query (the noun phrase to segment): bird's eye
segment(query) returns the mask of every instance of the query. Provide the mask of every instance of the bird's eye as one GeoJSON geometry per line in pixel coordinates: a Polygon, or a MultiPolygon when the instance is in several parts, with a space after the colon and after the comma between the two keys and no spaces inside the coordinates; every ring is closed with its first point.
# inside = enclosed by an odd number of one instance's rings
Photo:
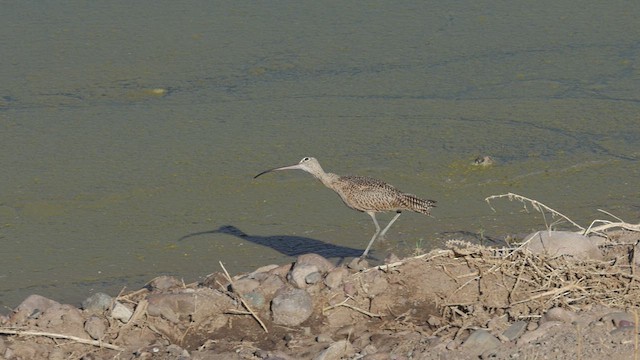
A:
{"type": "Polygon", "coordinates": [[[302,162],[305,162],[310,160],[310,158],[308,157],[306,157],[302,159],[302,162]]]}

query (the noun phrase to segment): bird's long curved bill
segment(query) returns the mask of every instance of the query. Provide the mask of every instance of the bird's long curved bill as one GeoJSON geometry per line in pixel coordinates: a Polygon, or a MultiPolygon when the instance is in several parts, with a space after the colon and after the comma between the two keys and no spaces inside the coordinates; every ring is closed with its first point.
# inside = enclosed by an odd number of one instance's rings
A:
{"type": "Polygon", "coordinates": [[[254,179],[264,174],[275,171],[285,170],[302,169],[302,167],[298,164],[293,165],[275,168],[264,171],[254,176],[254,179]]]}

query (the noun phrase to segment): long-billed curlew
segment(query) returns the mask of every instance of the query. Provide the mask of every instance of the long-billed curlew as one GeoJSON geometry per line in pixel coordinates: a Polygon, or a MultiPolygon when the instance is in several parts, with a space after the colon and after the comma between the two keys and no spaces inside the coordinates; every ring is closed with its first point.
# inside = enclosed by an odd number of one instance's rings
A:
{"type": "Polygon", "coordinates": [[[298,164],[271,169],[257,174],[254,178],[273,171],[298,169],[306,171],[322,182],[325,186],[335,191],[347,206],[355,210],[367,213],[373,220],[376,230],[367,247],[361,257],[365,258],[376,238],[384,236],[390,227],[397,219],[403,210],[407,210],[430,215],[430,208],[435,207],[436,200],[423,200],[411,194],[404,193],[387,183],[374,178],[358,176],[341,176],[331,173],[326,173],[314,157],[304,157],[298,164]],[[375,216],[377,212],[397,211],[397,213],[382,231],[375,216]]]}

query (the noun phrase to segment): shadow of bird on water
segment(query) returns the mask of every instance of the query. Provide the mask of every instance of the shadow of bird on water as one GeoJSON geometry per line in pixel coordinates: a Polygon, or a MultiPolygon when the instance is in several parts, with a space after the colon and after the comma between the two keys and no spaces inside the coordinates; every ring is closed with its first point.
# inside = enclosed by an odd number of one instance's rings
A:
{"type": "Polygon", "coordinates": [[[359,257],[364,250],[330,244],[316,239],[306,237],[283,235],[262,236],[254,235],[249,235],[232,225],[225,225],[215,230],[206,231],[189,234],[181,237],[178,241],[197,236],[209,234],[223,234],[232,235],[241,239],[260,245],[271,248],[287,256],[297,257],[297,256],[309,253],[314,253],[327,258],[334,258],[359,257]]]}

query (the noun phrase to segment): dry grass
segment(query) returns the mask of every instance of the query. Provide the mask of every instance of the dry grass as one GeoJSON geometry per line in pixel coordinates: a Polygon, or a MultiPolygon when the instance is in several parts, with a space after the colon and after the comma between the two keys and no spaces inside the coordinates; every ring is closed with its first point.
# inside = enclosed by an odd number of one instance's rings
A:
{"type": "Polygon", "coordinates": [[[552,307],[559,306],[575,309],[584,304],[600,304],[619,308],[636,307],[640,302],[640,290],[637,279],[626,255],[607,261],[585,260],[577,260],[570,257],[557,257],[553,259],[543,255],[534,254],[523,248],[518,248],[508,252],[506,256],[496,256],[496,250],[473,245],[456,242],[448,244],[455,254],[464,254],[464,259],[468,266],[477,269],[478,276],[471,280],[482,281],[483,276],[492,275],[492,282],[497,276],[501,284],[508,293],[509,302],[504,305],[507,312],[517,309],[519,316],[526,316],[552,307]]]}
{"type": "MultiPolygon", "coordinates": [[[[595,220],[587,227],[581,226],[562,213],[540,202],[517,194],[508,193],[485,198],[490,205],[492,200],[505,198],[522,202],[526,211],[530,207],[542,214],[546,227],[549,231],[557,222],[566,222],[577,228],[578,232],[586,235],[594,233],[605,236],[608,240],[601,248],[607,260],[580,260],[567,256],[550,258],[541,254],[534,254],[524,246],[511,248],[493,249],[461,241],[451,241],[446,244],[453,258],[473,271],[466,276],[451,297],[465,289],[477,289],[477,298],[463,303],[444,303],[443,314],[453,323],[462,318],[467,307],[482,305],[483,311],[505,313],[513,319],[526,319],[539,316],[549,309],[557,306],[575,310],[594,305],[602,305],[624,309],[637,308],[640,304],[640,291],[635,266],[637,236],[631,237],[632,241],[614,241],[622,231],[640,232],[640,224],[630,224],[605,211],[599,210],[617,221],[595,220]]],[[[438,257],[426,256],[425,261],[438,261],[438,257]]]]}

